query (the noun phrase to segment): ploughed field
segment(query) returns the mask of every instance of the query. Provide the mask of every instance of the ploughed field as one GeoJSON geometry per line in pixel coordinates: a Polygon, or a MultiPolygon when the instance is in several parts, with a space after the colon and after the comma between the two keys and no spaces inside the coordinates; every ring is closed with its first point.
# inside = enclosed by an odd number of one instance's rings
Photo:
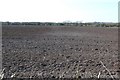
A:
{"type": "Polygon", "coordinates": [[[2,43],[3,43],[2,47],[3,65],[2,64],[4,71],[4,78],[10,78],[14,77],[21,78],[92,78],[90,77],[96,78],[100,77],[101,78],[112,78],[110,77],[118,78],[118,73],[120,72],[120,68],[118,66],[118,29],[116,28],[95,27],[89,27],[61,26],[30,26],[26,25],[26,26],[17,25],[7,26],[3,25],[2,34],[2,43]]]}

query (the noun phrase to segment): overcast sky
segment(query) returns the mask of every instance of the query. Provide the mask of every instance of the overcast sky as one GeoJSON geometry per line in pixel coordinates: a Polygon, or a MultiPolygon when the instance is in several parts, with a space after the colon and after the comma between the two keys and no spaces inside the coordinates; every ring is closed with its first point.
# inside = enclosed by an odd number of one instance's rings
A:
{"type": "Polygon", "coordinates": [[[72,21],[92,22],[117,22],[118,20],[118,1],[120,0],[0,0],[0,21],[19,21],[21,22],[26,21],[26,22],[28,21],[33,22],[31,21],[38,22],[62,22],[67,20],[72,21]]]}

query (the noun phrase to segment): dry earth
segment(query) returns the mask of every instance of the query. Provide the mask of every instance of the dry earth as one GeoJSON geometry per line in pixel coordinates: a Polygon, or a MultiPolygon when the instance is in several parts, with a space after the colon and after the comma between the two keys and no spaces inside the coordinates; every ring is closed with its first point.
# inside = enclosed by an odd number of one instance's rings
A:
{"type": "Polygon", "coordinates": [[[3,59],[4,77],[5,78],[17,77],[18,78],[89,78],[93,77],[94,78],[98,78],[98,76],[101,78],[111,78],[112,75],[114,78],[118,78],[118,73],[120,72],[120,68],[118,66],[118,29],[116,28],[95,27],[80,27],[52,26],[19,26],[21,25],[13,26],[7,26],[3,25],[3,42],[2,48],[3,52],[2,53],[3,59]],[[110,71],[111,75],[108,72],[105,68],[105,67],[110,71]],[[100,63],[103,62],[104,66],[100,63]]]}

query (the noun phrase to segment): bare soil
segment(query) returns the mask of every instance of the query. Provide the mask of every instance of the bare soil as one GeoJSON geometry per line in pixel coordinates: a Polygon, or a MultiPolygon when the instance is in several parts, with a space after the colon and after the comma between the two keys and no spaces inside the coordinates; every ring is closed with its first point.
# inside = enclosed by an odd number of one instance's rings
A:
{"type": "Polygon", "coordinates": [[[5,68],[4,74],[4,78],[10,78],[14,77],[21,78],[92,78],[90,77],[97,78],[100,72],[100,78],[111,78],[111,76],[112,75],[114,78],[119,78],[118,73],[120,72],[120,68],[118,66],[118,28],[93,27],[78,27],[70,26],[72,27],[60,26],[23,26],[17,25],[7,26],[3,25],[2,33],[2,43],[3,43],[2,47],[3,65],[2,65],[4,70],[5,68]],[[110,75],[107,70],[103,67],[105,66],[108,70],[109,70],[111,74],[111,75],[110,75]],[[104,66],[101,64],[100,61],[103,62],[104,66]]]}

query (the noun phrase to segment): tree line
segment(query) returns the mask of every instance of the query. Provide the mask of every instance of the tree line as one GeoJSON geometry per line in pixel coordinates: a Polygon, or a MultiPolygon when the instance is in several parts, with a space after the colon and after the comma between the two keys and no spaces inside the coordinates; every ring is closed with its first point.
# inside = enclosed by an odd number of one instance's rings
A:
{"type": "Polygon", "coordinates": [[[111,23],[97,22],[86,23],[76,22],[61,22],[57,23],[53,22],[2,22],[3,25],[34,25],[47,26],[83,26],[84,27],[89,26],[93,27],[91,26],[95,27],[120,27],[119,24],[120,26],[120,23],[111,23]]]}

